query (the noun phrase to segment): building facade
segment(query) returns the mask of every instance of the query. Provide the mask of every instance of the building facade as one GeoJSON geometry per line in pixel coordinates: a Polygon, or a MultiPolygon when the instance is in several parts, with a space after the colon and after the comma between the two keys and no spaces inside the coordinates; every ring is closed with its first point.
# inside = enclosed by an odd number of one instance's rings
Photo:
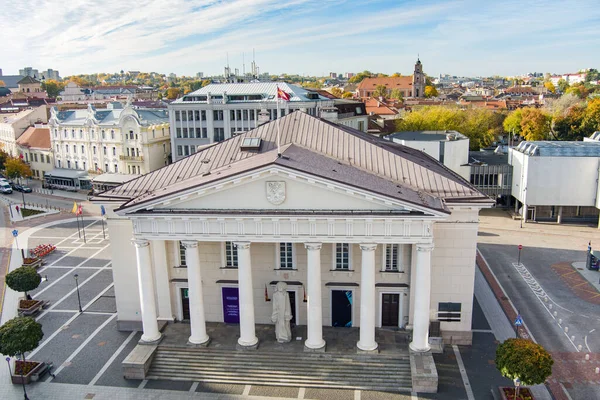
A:
{"type": "Polygon", "coordinates": [[[55,156],[55,168],[87,171],[93,174],[106,173],[144,174],[167,165],[170,159],[170,143],[168,113],[165,109],[134,109],[130,106],[110,102],[107,109],[97,109],[91,104],[85,109],[59,111],[55,106],[51,110],[50,126],[52,145],[55,156]]]}
{"type": "MultiPolygon", "coordinates": [[[[250,130],[262,124],[275,119],[279,116],[284,116],[298,109],[311,115],[320,116],[322,108],[336,108],[335,101],[300,87],[280,82],[263,82],[259,83],[244,83],[210,84],[169,104],[173,159],[177,160],[194,153],[199,146],[221,141],[250,130]],[[278,109],[276,92],[278,87],[290,96],[290,101],[280,100],[278,109]]],[[[367,117],[356,112],[356,107],[362,107],[359,103],[352,112],[345,110],[337,110],[336,123],[347,125],[367,132],[367,117]]]]}
{"type": "Polygon", "coordinates": [[[516,199],[514,212],[521,213],[525,222],[532,221],[554,220],[560,223],[570,220],[595,220],[599,218],[600,200],[599,172],[600,168],[600,135],[594,134],[591,139],[582,142],[572,141],[523,141],[515,148],[510,149],[509,161],[513,167],[512,196],[516,199]]]}
{"type": "Polygon", "coordinates": [[[384,77],[366,78],[362,80],[357,88],[356,93],[358,97],[363,98],[373,97],[374,93],[378,86],[386,86],[387,96],[390,96],[394,89],[399,90],[404,98],[410,97],[421,98],[425,97],[426,76],[423,71],[423,66],[419,59],[418,59],[415,65],[412,77],[411,76],[389,77],[384,77]]]}
{"type": "Polygon", "coordinates": [[[360,327],[359,350],[376,351],[375,328],[384,326],[413,331],[411,349],[418,352],[429,350],[428,336],[430,321],[440,321],[442,334],[448,343],[470,343],[478,211],[493,203],[461,178],[418,151],[330,123],[301,112],[296,112],[200,151],[165,168],[143,176],[93,198],[93,202],[107,208],[119,328],[143,330],[142,342],[151,343],[161,339],[157,321],[190,320],[189,344],[208,343],[206,321],[223,322],[240,331],[239,346],[256,346],[255,324],[272,324],[270,297],[278,280],[287,282],[295,324],[308,326],[304,345],[309,349],[324,349],[328,338],[323,335],[323,326],[360,327]],[[281,146],[275,144],[279,125],[281,146]]]}
{"type": "Polygon", "coordinates": [[[3,149],[12,156],[17,156],[18,154],[16,143],[17,139],[23,134],[27,128],[37,123],[43,123],[48,122],[47,110],[46,106],[39,106],[39,107],[28,109],[14,113],[10,113],[0,114],[0,143],[3,149]]]}
{"type": "Polygon", "coordinates": [[[46,173],[53,169],[53,155],[50,137],[50,130],[46,124],[37,124],[28,128],[16,141],[18,155],[29,165],[32,172],[32,178],[40,180],[44,179],[46,173]]]}

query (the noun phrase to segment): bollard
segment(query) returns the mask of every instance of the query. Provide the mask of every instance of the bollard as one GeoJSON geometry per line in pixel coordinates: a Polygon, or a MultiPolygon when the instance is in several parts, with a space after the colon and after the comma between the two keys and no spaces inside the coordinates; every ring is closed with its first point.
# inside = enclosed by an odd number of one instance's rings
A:
{"type": "Polygon", "coordinates": [[[597,374],[599,374],[600,372],[600,368],[598,367],[596,367],[595,372],[597,374]]]}
{"type": "Polygon", "coordinates": [[[590,355],[589,354],[585,354],[585,360],[589,360],[590,359],[590,355]]]}
{"type": "Polygon", "coordinates": [[[575,336],[573,336],[575,335],[571,336],[571,341],[574,341],[575,340],[575,336]]]}
{"type": "Polygon", "coordinates": [[[582,349],[582,345],[578,345],[577,347],[580,352],[582,349]]]}
{"type": "Polygon", "coordinates": [[[554,307],[553,306],[552,304],[549,304],[549,308],[550,310],[554,307]]]}
{"type": "Polygon", "coordinates": [[[554,311],[553,314],[555,318],[557,315],[557,311],[554,311]]]}
{"type": "Polygon", "coordinates": [[[564,328],[564,332],[567,333],[568,333],[568,329],[569,329],[566,325],[564,328]]]}
{"type": "Polygon", "coordinates": [[[562,319],[559,319],[558,322],[560,324],[562,324],[562,319]]]}

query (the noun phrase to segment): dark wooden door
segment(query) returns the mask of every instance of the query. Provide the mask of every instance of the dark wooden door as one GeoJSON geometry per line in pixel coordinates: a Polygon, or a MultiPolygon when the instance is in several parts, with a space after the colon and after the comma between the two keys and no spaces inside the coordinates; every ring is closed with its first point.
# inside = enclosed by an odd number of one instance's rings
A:
{"type": "Polygon", "coordinates": [[[188,290],[187,288],[182,288],[181,291],[182,304],[182,308],[183,320],[185,320],[189,321],[190,319],[189,299],[188,290]]]}
{"type": "Polygon", "coordinates": [[[332,326],[337,327],[352,327],[352,291],[340,290],[332,290],[331,294],[332,296],[332,326]]]}
{"type": "Polygon", "coordinates": [[[399,327],[399,304],[400,294],[382,294],[382,326],[390,326],[399,327]]]}
{"type": "Polygon", "coordinates": [[[296,325],[296,291],[288,291],[289,298],[290,302],[292,317],[290,323],[292,327],[296,325]]]}

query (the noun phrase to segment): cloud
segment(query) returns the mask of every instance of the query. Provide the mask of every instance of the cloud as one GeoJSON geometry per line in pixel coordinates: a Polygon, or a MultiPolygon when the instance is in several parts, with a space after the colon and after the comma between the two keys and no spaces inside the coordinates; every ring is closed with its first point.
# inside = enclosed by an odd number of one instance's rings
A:
{"type": "Polygon", "coordinates": [[[120,0],[105,0],[101,3],[84,0],[59,1],[55,0],[8,0],[0,17],[0,24],[3,28],[3,70],[8,74],[28,65],[41,69],[56,68],[63,75],[129,69],[191,75],[198,71],[217,73],[221,72],[228,52],[233,67],[241,67],[241,54],[245,52],[248,65],[252,48],[256,49],[258,62],[263,71],[320,74],[329,70],[341,72],[369,69],[378,71],[410,73],[416,54],[420,54],[428,74],[447,72],[458,74],[509,74],[534,70],[543,71],[598,66],[600,55],[591,49],[599,47],[600,41],[595,29],[600,19],[600,10],[594,0],[560,1],[539,0],[526,2],[510,0],[494,3],[471,0],[444,1],[350,0],[139,0],[134,3],[120,0]],[[557,51],[578,57],[551,57],[557,51]]]}

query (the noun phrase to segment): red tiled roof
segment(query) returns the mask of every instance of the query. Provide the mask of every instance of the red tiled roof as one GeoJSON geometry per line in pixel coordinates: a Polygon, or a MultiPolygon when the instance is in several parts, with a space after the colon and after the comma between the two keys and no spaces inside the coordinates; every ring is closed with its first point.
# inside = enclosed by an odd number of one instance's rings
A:
{"type": "Polygon", "coordinates": [[[385,86],[390,90],[395,88],[404,89],[410,89],[412,86],[412,76],[403,76],[401,77],[393,77],[371,78],[366,78],[361,81],[358,87],[358,90],[374,90],[377,86],[381,85],[385,86]]]}
{"type": "Polygon", "coordinates": [[[371,114],[371,112],[377,115],[394,115],[399,113],[394,110],[384,103],[376,99],[372,98],[362,99],[365,104],[367,114],[371,114]]]}
{"type": "Polygon", "coordinates": [[[30,148],[51,149],[50,128],[45,128],[29,127],[16,141],[17,144],[24,147],[30,148]]]}

